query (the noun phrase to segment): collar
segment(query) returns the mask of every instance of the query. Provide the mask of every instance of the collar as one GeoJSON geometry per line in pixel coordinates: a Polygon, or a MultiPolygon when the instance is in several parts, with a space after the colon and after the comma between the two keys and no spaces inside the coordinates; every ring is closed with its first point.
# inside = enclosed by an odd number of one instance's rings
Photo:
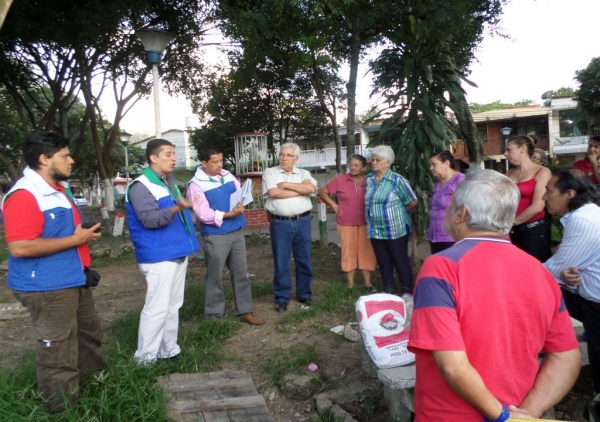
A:
{"type": "MultiPolygon", "coordinates": [[[[391,168],[388,168],[388,169],[384,175],[382,176],[382,180],[385,179],[392,179],[392,172],[391,168]]],[[[374,179],[376,176],[375,172],[373,172],[366,176],[369,177],[370,177],[374,179]]]]}
{"type": "MultiPolygon", "coordinates": [[[[293,166],[293,168],[291,172],[291,174],[296,174],[300,172],[298,168],[295,166],[293,166]]],[[[284,173],[289,174],[279,165],[278,164],[277,168],[280,173],[284,173]]]]}
{"type": "Polygon", "coordinates": [[[222,177],[227,176],[230,172],[222,168],[218,176],[208,176],[204,171],[203,165],[199,165],[195,173],[194,177],[201,181],[215,181],[215,177],[219,177],[219,179],[222,177]]]}
{"type": "MultiPolygon", "coordinates": [[[[41,191],[44,196],[51,195],[57,193],[58,191],[55,187],[51,186],[39,173],[27,166],[23,171],[23,177],[30,181],[40,188],[41,191]]],[[[58,183],[63,186],[65,189],[69,187],[68,183],[62,181],[58,183]]]]}
{"type": "Polygon", "coordinates": [[[480,236],[466,237],[455,243],[457,244],[464,241],[488,241],[504,243],[510,244],[511,242],[504,237],[500,236],[501,235],[496,236],[490,235],[482,235],[480,236]]]}

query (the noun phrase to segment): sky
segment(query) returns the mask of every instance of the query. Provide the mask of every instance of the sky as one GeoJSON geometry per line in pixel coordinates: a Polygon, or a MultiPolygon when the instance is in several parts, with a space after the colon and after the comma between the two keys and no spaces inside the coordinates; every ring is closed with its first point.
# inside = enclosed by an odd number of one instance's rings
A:
{"type": "MultiPolygon", "coordinates": [[[[592,58],[600,56],[600,39],[597,20],[600,15],[600,0],[512,0],[504,9],[500,24],[503,33],[509,35],[509,39],[487,34],[475,54],[476,60],[471,66],[469,79],[478,85],[477,89],[464,83],[468,101],[483,104],[499,100],[505,104],[528,99],[540,104],[543,92],[564,87],[578,88],[574,77],[576,71],[587,67],[592,58]]],[[[185,129],[185,118],[193,114],[188,102],[182,97],[174,98],[161,91],[160,95],[161,127],[163,132],[170,129],[185,129]]],[[[138,102],[122,121],[121,127],[131,133],[154,134],[154,107],[152,98],[138,102]]],[[[371,83],[366,64],[359,66],[359,79],[357,89],[357,113],[365,113],[376,101],[369,98],[371,83]]],[[[101,105],[109,116],[114,113],[114,106],[107,102],[101,105]]],[[[214,59],[218,53],[214,48],[206,53],[214,59]]],[[[348,74],[347,68],[342,68],[342,77],[347,78],[348,74]]]]}

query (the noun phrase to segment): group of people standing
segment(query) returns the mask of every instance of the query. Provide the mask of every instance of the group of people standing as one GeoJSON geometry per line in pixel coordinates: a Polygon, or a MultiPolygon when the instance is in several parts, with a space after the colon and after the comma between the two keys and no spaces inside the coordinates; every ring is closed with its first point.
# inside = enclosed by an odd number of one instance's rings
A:
{"type": "MultiPolygon", "coordinates": [[[[490,267],[487,286],[494,284],[498,298],[507,291],[504,255],[531,268],[513,281],[510,293],[537,274],[539,288],[546,296],[539,314],[527,309],[522,318],[545,318],[528,350],[518,349],[525,360],[538,363],[536,347],[544,347],[552,358],[569,351],[569,376],[558,392],[570,388],[578,358],[573,336],[568,334],[563,302],[571,315],[582,321],[588,334],[589,355],[595,391],[600,391],[600,209],[600,197],[593,182],[597,178],[600,137],[591,138],[585,163],[574,163],[585,170],[561,169],[553,175],[535,158],[534,138],[520,135],[508,140],[505,156],[514,167],[506,177],[492,171],[474,172],[471,178],[456,171],[453,155],[446,150],[430,156],[430,170],[437,179],[431,199],[430,240],[432,256],[419,274],[416,292],[408,252],[411,217],[419,201],[405,178],[390,169],[396,158],[390,146],[378,146],[372,150],[371,173],[365,176],[366,158],[354,154],[348,162],[349,173],[333,179],[318,194],[335,211],[342,248],[342,269],[346,274],[348,287],[354,287],[356,269],[362,272],[365,292],[375,292],[370,275],[378,264],[385,292],[415,298],[415,318],[410,346],[418,355],[423,374],[444,367],[442,378],[473,407],[458,406],[461,412],[480,411],[488,421],[500,411],[499,422],[509,413],[540,416],[538,411],[560,395],[556,392],[544,398],[528,396],[525,383],[517,395],[507,395],[505,400],[495,399],[473,378],[485,401],[461,395],[465,386],[452,385],[445,375],[464,365],[464,354],[479,337],[460,340],[461,320],[454,312],[469,313],[473,302],[463,294],[474,291],[486,303],[491,291],[481,283],[482,268],[490,267]],[[565,229],[561,249],[551,258],[547,212],[560,216],[565,229]],[[548,273],[513,251],[505,238],[510,232],[511,242],[545,265],[548,273]],[[564,303],[548,284],[549,273],[562,285],[564,303]],[[428,323],[428,318],[439,318],[442,331],[428,323]],[[436,347],[447,348],[455,352],[438,354],[436,347]],[[458,309],[457,303],[466,299],[468,306],[458,309]],[[543,327],[558,331],[549,337],[543,327]],[[397,292],[394,269],[401,283],[397,292]],[[510,411],[504,403],[515,403],[510,411]]],[[[29,310],[36,338],[38,388],[52,413],[64,409],[64,393],[76,403],[80,377],[89,372],[97,373],[107,365],[102,354],[102,330],[89,286],[90,244],[100,236],[98,224],[83,228],[84,219],[67,184],[73,164],[69,151],[69,140],[49,131],[33,134],[25,143],[24,154],[28,167],[2,202],[10,257],[8,283],[18,300],[29,310]]],[[[163,139],[153,139],[146,147],[147,169],[127,188],[126,201],[128,224],[138,263],[148,287],[138,332],[138,345],[133,359],[143,364],[177,357],[182,351],[177,341],[179,309],[182,305],[188,257],[203,247],[207,269],[205,284],[205,319],[218,321],[226,312],[222,273],[226,265],[230,272],[237,314],[241,322],[257,326],[266,323],[254,314],[246,261],[243,204],[230,205],[230,196],[241,187],[236,178],[224,168],[221,151],[211,147],[200,152],[201,165],[189,183],[186,198],[180,193],[172,174],[176,164],[174,145],[163,139]],[[201,235],[198,243],[190,209],[200,222],[201,235]]],[[[282,144],[278,165],[263,172],[262,191],[269,216],[273,254],[275,311],[286,312],[292,290],[290,256],[295,258],[296,300],[312,305],[311,222],[312,196],[317,193],[317,182],[308,171],[295,167],[301,153],[297,144],[282,144]]],[[[423,412],[437,407],[425,395],[422,385],[417,381],[417,398],[423,412]]],[[[472,333],[491,307],[474,310],[472,333]]],[[[477,351],[480,361],[485,363],[491,346],[477,351]]],[[[533,366],[527,370],[532,381],[536,374],[533,366]]],[[[501,337],[493,336],[486,343],[493,344],[501,337]]],[[[484,377],[494,376],[494,371],[484,370],[484,377]]],[[[538,375],[534,383],[546,382],[538,375]]],[[[494,317],[497,324],[508,322],[494,317]]]]}

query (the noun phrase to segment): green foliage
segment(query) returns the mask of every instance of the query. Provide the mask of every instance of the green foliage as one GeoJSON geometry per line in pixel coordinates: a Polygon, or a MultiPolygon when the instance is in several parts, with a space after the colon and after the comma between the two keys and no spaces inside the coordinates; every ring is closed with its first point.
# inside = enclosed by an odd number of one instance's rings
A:
{"type": "Polygon", "coordinates": [[[600,56],[592,59],[589,65],[584,69],[576,71],[575,79],[579,82],[579,88],[575,93],[575,99],[578,105],[578,110],[587,115],[595,117],[600,115],[600,92],[598,88],[600,85],[600,56]]]}
{"type": "MultiPolygon", "coordinates": [[[[108,327],[109,335],[104,347],[104,351],[108,366],[99,376],[84,378],[81,383],[80,400],[76,406],[56,416],[48,415],[43,409],[43,404],[36,391],[35,356],[34,351],[27,351],[21,360],[16,362],[8,369],[0,368],[0,420],[11,421],[78,421],[87,420],[110,421],[169,421],[165,407],[166,399],[165,394],[155,386],[158,377],[165,376],[171,373],[186,373],[209,372],[218,369],[224,358],[221,347],[222,342],[233,334],[241,325],[235,318],[224,318],[220,324],[203,321],[191,325],[181,324],[179,338],[183,352],[178,360],[160,360],[152,365],[141,366],[136,364],[132,358],[137,346],[137,335],[139,312],[134,312],[117,320],[108,327]]],[[[186,302],[194,296],[188,287],[185,294],[186,302]]]]}
{"type": "Polygon", "coordinates": [[[499,100],[487,104],[471,103],[469,104],[469,108],[473,114],[475,114],[493,110],[498,110],[526,106],[534,104],[534,100],[523,100],[513,103],[503,103],[499,100]]]}
{"type": "Polygon", "coordinates": [[[278,386],[282,377],[287,374],[297,372],[300,368],[305,369],[310,363],[314,363],[320,366],[320,358],[317,349],[317,343],[310,344],[306,344],[296,345],[288,349],[277,348],[270,351],[264,363],[264,372],[267,374],[269,386],[278,386]]]}
{"type": "MultiPolygon", "coordinates": [[[[461,86],[461,81],[474,85],[466,77],[465,70],[472,57],[472,50],[481,41],[484,24],[494,25],[501,10],[502,1],[477,2],[468,0],[442,3],[431,0],[421,0],[414,8],[409,8],[397,17],[397,26],[385,33],[391,44],[370,64],[376,79],[376,90],[382,94],[394,111],[393,115],[382,124],[381,137],[392,137],[392,146],[396,154],[395,169],[407,178],[419,201],[418,209],[413,214],[413,221],[417,235],[424,235],[428,227],[429,211],[429,200],[434,180],[429,170],[429,157],[432,152],[444,150],[457,141],[457,133],[468,142],[470,152],[483,150],[474,133],[472,118],[466,109],[465,93],[461,86]],[[445,116],[446,108],[453,110],[461,126],[445,116]]],[[[469,158],[475,161],[478,155],[469,158]]]]}

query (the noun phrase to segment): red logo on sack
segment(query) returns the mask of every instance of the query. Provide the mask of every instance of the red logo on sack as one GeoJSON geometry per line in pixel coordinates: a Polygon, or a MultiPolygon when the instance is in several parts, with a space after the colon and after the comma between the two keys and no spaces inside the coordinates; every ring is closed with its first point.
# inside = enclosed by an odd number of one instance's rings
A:
{"type": "Polygon", "coordinates": [[[373,314],[384,311],[396,311],[404,317],[405,313],[404,302],[391,300],[385,301],[369,301],[365,302],[365,306],[367,318],[370,318],[373,314]]]}
{"type": "Polygon", "coordinates": [[[409,330],[405,329],[397,334],[382,337],[376,336],[373,337],[377,347],[381,348],[396,344],[409,339],[409,330]]]}
{"type": "Polygon", "coordinates": [[[398,327],[398,322],[393,314],[389,313],[387,313],[380,319],[379,324],[382,328],[388,331],[393,331],[397,329],[398,327]]]}

